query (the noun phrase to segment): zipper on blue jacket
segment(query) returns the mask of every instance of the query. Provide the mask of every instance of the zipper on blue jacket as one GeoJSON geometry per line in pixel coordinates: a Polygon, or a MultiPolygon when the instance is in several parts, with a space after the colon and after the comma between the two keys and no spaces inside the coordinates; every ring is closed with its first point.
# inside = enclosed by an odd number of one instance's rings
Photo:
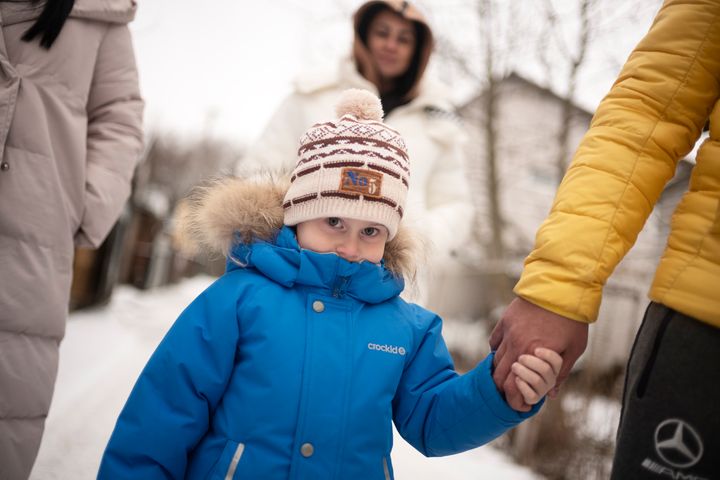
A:
{"type": "Polygon", "coordinates": [[[341,298],[345,295],[347,288],[348,281],[348,277],[339,277],[333,288],[332,296],[336,298],[341,298]]]}

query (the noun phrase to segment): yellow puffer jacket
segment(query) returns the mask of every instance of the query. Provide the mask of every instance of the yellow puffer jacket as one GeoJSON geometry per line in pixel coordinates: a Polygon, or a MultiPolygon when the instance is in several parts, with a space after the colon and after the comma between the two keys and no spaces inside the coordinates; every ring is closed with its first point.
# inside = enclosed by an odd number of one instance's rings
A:
{"type": "Polygon", "coordinates": [[[649,32],[632,53],[607,97],[602,101],[559,189],[551,213],[537,234],[535,249],[526,260],[525,269],[515,289],[516,294],[544,308],[579,321],[590,322],[596,320],[603,286],[615,267],[632,245],[668,180],[673,176],[678,160],[690,151],[709,119],[710,135],[700,148],[688,191],[684,195],[673,216],[668,244],[658,267],[650,293],[650,299],[720,328],[720,103],[720,3],[716,0],[666,0],[649,32]]]}

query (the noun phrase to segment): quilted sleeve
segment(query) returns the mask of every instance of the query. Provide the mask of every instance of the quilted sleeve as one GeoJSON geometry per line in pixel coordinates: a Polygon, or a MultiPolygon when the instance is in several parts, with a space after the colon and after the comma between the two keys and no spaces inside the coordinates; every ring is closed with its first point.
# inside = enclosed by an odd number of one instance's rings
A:
{"type": "Polygon", "coordinates": [[[601,103],[558,190],[551,212],[537,233],[534,249],[525,261],[525,268],[515,290],[516,294],[546,309],[579,321],[592,322],[597,318],[603,285],[616,266],[632,246],[668,180],[672,178],[678,161],[690,151],[700,134],[720,91],[720,4],[713,0],[668,0],[661,8],[650,30],[631,54],[611,90],[601,103]]]}
{"type": "Polygon", "coordinates": [[[129,28],[124,25],[109,25],[98,52],[87,107],[88,122],[87,145],[87,172],[84,213],[75,241],[77,246],[99,246],[116,221],[130,193],[132,176],[143,146],[142,117],[144,104],[139,91],[138,77],[129,28]]]}
{"type": "Polygon", "coordinates": [[[491,354],[474,369],[463,375],[458,375],[454,370],[452,361],[441,334],[441,320],[434,314],[402,376],[399,388],[393,401],[393,416],[396,427],[405,440],[426,456],[440,456],[458,453],[480,446],[498,437],[538,411],[543,402],[537,404],[527,413],[514,411],[505,401],[495,386],[491,376],[492,358],[491,354]]]}

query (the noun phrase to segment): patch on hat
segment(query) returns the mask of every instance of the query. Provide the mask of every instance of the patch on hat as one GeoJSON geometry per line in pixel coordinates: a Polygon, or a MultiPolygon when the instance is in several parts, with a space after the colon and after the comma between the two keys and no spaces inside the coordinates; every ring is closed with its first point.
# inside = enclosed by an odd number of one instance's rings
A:
{"type": "Polygon", "coordinates": [[[381,197],[382,177],[382,173],[367,169],[351,168],[342,168],[341,174],[339,190],[345,192],[359,193],[365,196],[377,198],[381,197]]]}

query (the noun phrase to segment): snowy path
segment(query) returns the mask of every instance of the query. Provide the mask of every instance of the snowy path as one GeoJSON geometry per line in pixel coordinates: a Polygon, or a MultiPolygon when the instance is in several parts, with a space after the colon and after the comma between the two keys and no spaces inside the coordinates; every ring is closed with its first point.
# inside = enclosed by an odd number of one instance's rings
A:
{"type": "MultiPolygon", "coordinates": [[[[45,434],[31,480],[81,480],[95,478],[101,455],[116,419],[138,374],[167,329],[185,306],[213,280],[208,277],[198,277],[170,287],[144,292],[125,286],[117,289],[110,305],[104,308],[79,312],[70,316],[65,339],[60,348],[60,365],[54,399],[46,425],[45,434]]],[[[527,469],[514,464],[510,458],[491,446],[445,458],[424,458],[397,435],[392,455],[396,478],[403,480],[443,479],[448,480],[492,479],[497,480],[528,480],[540,478],[527,469]]]]}

